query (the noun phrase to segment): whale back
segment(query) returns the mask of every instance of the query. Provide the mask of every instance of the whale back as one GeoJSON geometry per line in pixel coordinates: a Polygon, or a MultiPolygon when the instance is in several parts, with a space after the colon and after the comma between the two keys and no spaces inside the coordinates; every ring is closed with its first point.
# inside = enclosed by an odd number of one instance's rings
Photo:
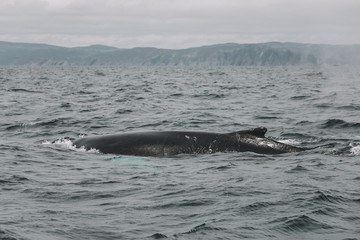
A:
{"type": "Polygon", "coordinates": [[[262,154],[276,154],[294,152],[298,152],[306,150],[300,147],[296,147],[279,142],[265,137],[267,130],[265,127],[260,127],[249,130],[235,132],[231,134],[234,138],[238,145],[237,151],[241,152],[245,151],[249,151],[262,154]]]}
{"type": "Polygon", "coordinates": [[[86,150],[92,149],[96,149],[103,153],[107,153],[127,155],[150,156],[168,156],[183,153],[202,153],[225,152],[230,152],[234,151],[243,152],[249,151],[264,154],[274,154],[303,151],[304,149],[287,145],[265,137],[267,130],[264,126],[253,129],[228,133],[194,132],[184,131],[146,132],[124,133],[108,135],[87,137],[82,138],[72,141],[74,145],[79,148],[83,146],[86,150]]]}

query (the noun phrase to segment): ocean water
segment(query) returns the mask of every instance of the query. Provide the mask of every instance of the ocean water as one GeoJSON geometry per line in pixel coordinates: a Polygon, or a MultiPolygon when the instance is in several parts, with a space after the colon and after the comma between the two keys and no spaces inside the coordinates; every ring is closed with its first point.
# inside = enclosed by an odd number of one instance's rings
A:
{"type": "Polygon", "coordinates": [[[348,239],[360,239],[360,68],[339,66],[304,67],[72,67],[0,66],[0,161],[0,239],[14,240],[69,239],[348,239]],[[260,126],[268,127],[267,136],[289,144],[314,149],[303,152],[278,155],[264,155],[247,152],[243,153],[233,152],[197,155],[185,154],[167,158],[119,156],[75,149],[67,138],[123,132],[143,131],[182,130],[221,132],[232,132],[260,126]]]}

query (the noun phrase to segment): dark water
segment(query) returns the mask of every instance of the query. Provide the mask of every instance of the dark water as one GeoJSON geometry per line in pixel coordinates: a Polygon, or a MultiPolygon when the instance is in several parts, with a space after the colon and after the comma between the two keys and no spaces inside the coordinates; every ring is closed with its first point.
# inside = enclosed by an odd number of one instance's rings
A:
{"type": "Polygon", "coordinates": [[[131,67],[126,68],[106,67],[28,67],[0,67],[0,109],[1,113],[0,132],[0,239],[190,239],[360,239],[360,69],[345,67],[276,67],[272,68],[216,67],[191,68],[131,67]],[[65,137],[149,130],[188,130],[222,132],[232,132],[265,125],[268,129],[267,136],[293,145],[316,148],[310,151],[273,156],[250,153],[220,153],[205,155],[182,155],[170,158],[147,158],[107,155],[74,149],[65,137]]]}

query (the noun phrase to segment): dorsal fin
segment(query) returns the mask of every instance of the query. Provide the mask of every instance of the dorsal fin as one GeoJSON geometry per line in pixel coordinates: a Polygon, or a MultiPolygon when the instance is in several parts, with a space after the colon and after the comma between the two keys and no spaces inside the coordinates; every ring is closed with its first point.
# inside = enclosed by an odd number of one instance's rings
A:
{"type": "Polygon", "coordinates": [[[265,136],[266,131],[267,133],[267,128],[263,127],[260,127],[252,129],[248,130],[236,132],[239,133],[244,134],[248,134],[253,135],[260,138],[264,138],[265,136]]]}
{"type": "Polygon", "coordinates": [[[249,130],[249,134],[250,132],[251,134],[261,138],[264,138],[265,136],[266,131],[267,133],[267,128],[263,127],[258,127],[260,128],[255,128],[251,130],[249,130]]]}

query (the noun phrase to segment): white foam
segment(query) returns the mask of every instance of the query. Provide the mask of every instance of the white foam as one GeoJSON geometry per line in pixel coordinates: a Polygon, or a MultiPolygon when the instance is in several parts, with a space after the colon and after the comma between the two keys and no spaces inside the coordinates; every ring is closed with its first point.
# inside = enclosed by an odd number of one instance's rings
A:
{"type": "Polygon", "coordinates": [[[350,152],[351,154],[356,155],[360,155],[360,145],[355,145],[352,143],[350,143],[350,148],[351,146],[350,152]]]}
{"type": "Polygon", "coordinates": [[[34,122],[30,122],[26,123],[21,123],[20,126],[22,127],[33,126],[37,124],[34,122]]]}
{"type": "Polygon", "coordinates": [[[42,144],[46,145],[50,145],[57,146],[62,148],[71,150],[79,152],[99,153],[100,153],[99,150],[92,148],[88,150],[86,150],[83,146],[79,148],[76,147],[70,139],[62,138],[59,139],[53,142],[48,141],[44,141],[42,144]]]}
{"type": "Polygon", "coordinates": [[[280,139],[282,140],[278,140],[278,142],[289,145],[297,145],[301,143],[293,139],[280,139]]]}

